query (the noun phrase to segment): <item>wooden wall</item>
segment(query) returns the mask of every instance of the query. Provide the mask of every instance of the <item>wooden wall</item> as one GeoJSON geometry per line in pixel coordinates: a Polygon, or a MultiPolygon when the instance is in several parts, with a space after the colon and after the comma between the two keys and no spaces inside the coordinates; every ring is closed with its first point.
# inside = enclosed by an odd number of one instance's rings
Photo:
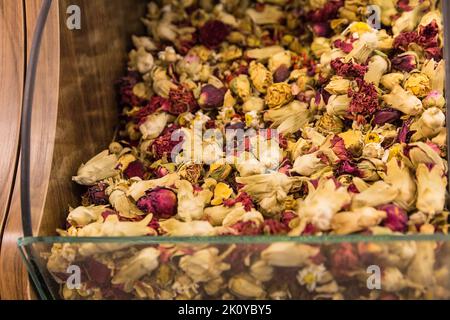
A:
{"type": "Polygon", "coordinates": [[[0,138],[0,148],[1,152],[0,161],[0,235],[5,223],[15,176],[18,153],[20,122],[20,117],[24,79],[25,50],[24,39],[25,35],[24,26],[24,10],[22,1],[16,1],[0,0],[0,138]]]}
{"type": "MultiPolygon", "coordinates": [[[[114,81],[123,74],[126,64],[126,54],[130,46],[130,35],[135,32],[144,32],[139,19],[145,12],[146,0],[54,0],[44,34],[39,63],[34,101],[31,156],[32,162],[32,203],[33,227],[35,235],[55,235],[55,228],[63,226],[69,204],[75,206],[79,204],[78,199],[79,190],[71,181],[71,177],[76,171],[79,165],[106,147],[112,138],[117,117],[117,106],[115,102],[114,81]],[[67,6],[76,4],[81,8],[82,18],[82,29],[69,31],[65,24],[67,6]]],[[[11,199],[10,211],[3,215],[5,220],[0,252],[0,298],[5,299],[25,299],[35,297],[30,292],[27,274],[17,249],[17,240],[22,234],[20,218],[20,189],[16,182],[11,199]]],[[[27,37],[19,45],[30,47],[35,24],[42,0],[24,0],[25,8],[20,9],[21,1],[0,0],[0,8],[9,7],[5,14],[12,15],[13,8],[18,15],[16,26],[18,31],[22,25],[27,37]],[[10,7],[15,3],[19,8],[10,7]]],[[[23,83],[23,78],[18,78],[17,83],[23,83]]],[[[1,28],[0,33],[8,31],[1,28]]],[[[0,102],[2,98],[0,89],[0,102]]]]}

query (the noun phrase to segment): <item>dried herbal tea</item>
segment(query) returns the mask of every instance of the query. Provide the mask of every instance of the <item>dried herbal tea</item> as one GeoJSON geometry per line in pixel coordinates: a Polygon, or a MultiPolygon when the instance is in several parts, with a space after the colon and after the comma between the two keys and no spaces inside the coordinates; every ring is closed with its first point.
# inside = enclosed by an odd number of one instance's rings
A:
{"type": "MultiPolygon", "coordinates": [[[[178,1],[149,2],[147,15],[142,19],[148,34],[134,36],[126,75],[117,82],[121,119],[119,134],[109,148],[82,165],[72,180],[87,188],[81,206],[70,210],[67,220],[70,228],[60,234],[81,237],[144,236],[240,236],[267,235],[310,236],[359,234],[378,235],[447,233],[449,219],[445,206],[447,178],[443,43],[443,24],[439,0],[338,0],[178,1]]],[[[207,245],[199,246],[161,245],[144,249],[120,244],[88,244],[55,246],[47,264],[56,278],[69,263],[83,260],[86,280],[82,290],[63,289],[64,297],[173,299],[218,298],[222,299],[355,298],[402,298],[427,297],[450,298],[450,291],[437,279],[444,278],[449,269],[437,264],[433,243],[405,243],[320,246],[291,243],[264,245],[207,245]],[[384,290],[376,292],[367,289],[364,277],[368,261],[376,261],[389,267],[383,271],[384,290]]]]}

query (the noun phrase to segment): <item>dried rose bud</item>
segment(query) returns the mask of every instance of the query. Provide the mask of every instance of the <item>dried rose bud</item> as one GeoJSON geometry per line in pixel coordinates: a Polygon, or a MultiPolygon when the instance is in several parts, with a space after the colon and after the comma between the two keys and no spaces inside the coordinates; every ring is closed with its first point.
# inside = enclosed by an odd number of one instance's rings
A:
{"type": "Polygon", "coordinates": [[[385,205],[381,205],[376,209],[384,211],[387,213],[387,218],[384,220],[383,225],[388,228],[395,232],[405,232],[407,229],[408,217],[405,211],[399,207],[393,204],[389,204],[385,205]]]}
{"type": "Polygon", "coordinates": [[[137,160],[128,165],[128,166],[124,171],[124,173],[125,177],[129,179],[134,177],[138,177],[142,179],[144,179],[145,173],[145,168],[141,161],[137,160]]]}
{"type": "Polygon", "coordinates": [[[154,172],[157,177],[160,178],[161,178],[169,174],[170,172],[167,168],[163,166],[159,166],[154,172]]]}
{"type": "Polygon", "coordinates": [[[404,84],[404,89],[412,93],[416,96],[420,98],[423,98],[427,96],[431,90],[431,82],[427,75],[426,75],[422,73],[412,73],[406,80],[404,84]]]}
{"type": "Polygon", "coordinates": [[[269,108],[276,109],[281,107],[287,104],[293,100],[292,90],[290,85],[286,83],[276,83],[269,87],[265,99],[265,101],[269,108]]]}
{"type": "Polygon", "coordinates": [[[363,146],[363,142],[362,139],[363,139],[361,131],[352,130],[348,130],[348,131],[338,134],[338,136],[342,138],[344,141],[345,147],[352,155],[356,157],[360,155],[362,151],[363,146]]]}
{"type": "Polygon", "coordinates": [[[285,65],[283,64],[277,68],[273,75],[273,79],[275,83],[283,82],[289,78],[290,72],[289,68],[285,65]]]}
{"type": "Polygon", "coordinates": [[[204,110],[212,110],[218,108],[222,106],[224,102],[224,97],[226,92],[226,88],[216,88],[215,86],[208,84],[203,87],[198,101],[200,107],[204,110]]]}
{"type": "Polygon", "coordinates": [[[417,58],[415,54],[407,53],[402,54],[398,55],[391,60],[392,67],[395,69],[406,72],[410,72],[415,69],[417,68],[417,58]]]}
{"type": "Polygon", "coordinates": [[[441,168],[437,165],[420,163],[417,167],[416,173],[417,183],[417,200],[416,205],[417,209],[431,217],[444,210],[446,193],[447,180],[441,168]]]}
{"type": "Polygon", "coordinates": [[[435,90],[429,93],[422,101],[424,108],[436,107],[440,109],[442,109],[445,105],[445,99],[443,95],[439,92],[435,90]]]}
{"type": "Polygon", "coordinates": [[[328,38],[320,37],[315,37],[312,43],[311,44],[311,51],[314,55],[315,57],[320,58],[322,54],[332,51],[331,50],[330,40],[328,38]]]}
{"type": "Polygon", "coordinates": [[[251,80],[254,87],[260,92],[265,94],[267,92],[267,88],[271,86],[273,82],[273,78],[271,72],[261,63],[257,63],[256,61],[252,61],[249,66],[248,71],[251,80]]]}
{"type": "Polygon", "coordinates": [[[244,101],[246,101],[251,95],[251,86],[250,81],[248,76],[244,74],[240,74],[231,80],[229,85],[231,90],[233,93],[244,101]]]}
{"type": "Polygon", "coordinates": [[[385,108],[376,112],[372,121],[373,125],[383,125],[387,123],[392,123],[400,119],[401,115],[400,111],[389,108],[385,108]]]}
{"type": "Polygon", "coordinates": [[[403,89],[400,85],[396,85],[389,94],[386,94],[382,97],[385,103],[389,105],[393,108],[402,112],[405,114],[414,116],[420,114],[423,110],[423,108],[421,100],[411,93],[403,89]]]}
{"type": "Polygon", "coordinates": [[[362,173],[355,165],[348,161],[342,161],[344,162],[340,163],[336,171],[336,174],[338,175],[349,174],[358,177],[362,176],[362,173]]]}
{"type": "Polygon", "coordinates": [[[330,115],[326,113],[321,116],[321,117],[316,123],[317,128],[320,133],[328,134],[331,133],[341,133],[344,127],[344,125],[341,119],[337,117],[330,115]]]}
{"type": "Polygon", "coordinates": [[[209,48],[216,48],[226,39],[230,32],[229,26],[218,20],[210,20],[201,27],[199,31],[199,42],[209,48]]]}
{"type": "Polygon", "coordinates": [[[149,192],[145,196],[138,200],[137,204],[138,208],[144,212],[148,213],[152,213],[159,219],[168,219],[175,215],[177,210],[177,195],[172,191],[168,189],[163,188],[159,188],[153,190],[149,192]]]}
{"type": "Polygon", "coordinates": [[[108,185],[102,182],[89,188],[84,196],[84,197],[87,201],[89,205],[104,205],[108,204],[108,197],[105,192],[108,185]]]}
{"type": "Polygon", "coordinates": [[[314,23],[312,26],[312,30],[315,35],[319,37],[326,37],[330,34],[331,30],[330,26],[328,22],[317,22],[319,23],[314,23]]]}
{"type": "Polygon", "coordinates": [[[364,160],[360,161],[357,165],[357,167],[360,173],[360,176],[363,180],[368,181],[376,181],[380,179],[380,177],[378,173],[380,169],[381,168],[377,167],[384,163],[375,163],[376,158],[371,160],[364,160]]]}

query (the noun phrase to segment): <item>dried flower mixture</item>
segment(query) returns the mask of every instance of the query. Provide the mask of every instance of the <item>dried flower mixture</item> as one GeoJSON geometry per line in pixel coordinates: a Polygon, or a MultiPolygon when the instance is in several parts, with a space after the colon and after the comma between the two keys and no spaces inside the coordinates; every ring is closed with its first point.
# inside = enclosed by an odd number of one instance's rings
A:
{"type": "MultiPolygon", "coordinates": [[[[444,62],[442,58],[442,19],[438,1],[342,0],[173,1],[150,2],[144,22],[148,30],[148,35],[132,38],[135,48],[130,52],[127,74],[118,82],[118,100],[122,109],[120,134],[108,149],[82,165],[72,180],[86,188],[82,206],[70,211],[67,221],[70,228],[63,235],[82,236],[157,236],[321,235],[425,233],[430,231],[447,232],[448,214],[445,207],[447,178],[444,82],[444,62]],[[377,5],[381,11],[379,27],[372,25],[365,14],[367,5],[377,5]]],[[[239,253],[237,246],[196,248],[164,245],[140,250],[117,244],[83,244],[78,248],[56,245],[47,264],[56,276],[62,266],[75,260],[69,250],[77,250],[76,257],[89,257],[93,262],[85,267],[89,280],[87,288],[76,291],[64,290],[65,298],[94,297],[178,298],[277,298],[302,297],[329,298],[360,297],[341,290],[338,279],[356,277],[363,261],[377,253],[379,260],[391,262],[383,275],[386,286],[376,299],[388,293],[396,297],[432,294],[436,297],[450,297],[450,291],[439,290],[433,268],[435,247],[431,246],[394,248],[381,243],[371,246],[342,244],[322,253],[319,247],[293,243],[276,244],[239,253]],[[290,274],[296,280],[282,284],[277,274],[290,274]],[[92,275],[92,263],[102,265],[102,275],[92,275]],[[114,251],[119,264],[102,261],[114,251]],[[103,286],[110,281],[113,287],[103,286]]]]}

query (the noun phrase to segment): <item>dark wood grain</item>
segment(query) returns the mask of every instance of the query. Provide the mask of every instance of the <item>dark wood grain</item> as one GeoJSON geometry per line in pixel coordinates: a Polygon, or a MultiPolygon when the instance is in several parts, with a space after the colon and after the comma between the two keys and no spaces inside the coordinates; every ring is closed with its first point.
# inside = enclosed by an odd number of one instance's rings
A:
{"type": "Polygon", "coordinates": [[[69,205],[74,206],[79,205],[80,188],[71,182],[70,177],[75,174],[80,164],[106,148],[112,140],[118,117],[118,111],[114,86],[115,81],[123,75],[126,66],[127,52],[130,48],[130,39],[133,32],[143,29],[139,18],[144,15],[146,2],[137,0],[133,1],[107,0],[86,1],[62,0],[61,5],[61,17],[69,4],[77,4],[82,10],[82,30],[70,31],[64,26],[65,20],[61,19],[61,72],[59,92],[58,119],[50,184],[39,231],[41,235],[54,234],[56,228],[63,227],[69,205]]]}

